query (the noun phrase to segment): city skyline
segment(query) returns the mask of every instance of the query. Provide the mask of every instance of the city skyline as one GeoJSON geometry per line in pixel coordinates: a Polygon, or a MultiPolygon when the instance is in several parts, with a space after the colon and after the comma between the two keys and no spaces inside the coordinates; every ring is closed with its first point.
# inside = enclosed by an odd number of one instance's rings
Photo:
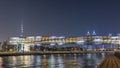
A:
{"type": "Polygon", "coordinates": [[[36,0],[24,0],[26,1],[20,0],[11,0],[13,1],[5,0],[1,0],[0,3],[0,10],[1,8],[0,15],[0,41],[3,41],[8,39],[9,37],[20,36],[21,32],[20,28],[22,19],[23,21],[24,27],[24,31],[23,35],[28,36],[38,36],[36,35],[45,36],[81,36],[86,35],[87,31],[93,32],[91,31],[95,30],[98,35],[107,35],[111,32],[114,36],[115,35],[118,33],[120,33],[120,26],[119,28],[120,22],[120,12],[120,6],[119,1],[98,1],[94,0],[88,1],[84,1],[74,0],[76,1],[70,0],[51,0],[53,1],[46,0],[42,1],[36,0]]]}

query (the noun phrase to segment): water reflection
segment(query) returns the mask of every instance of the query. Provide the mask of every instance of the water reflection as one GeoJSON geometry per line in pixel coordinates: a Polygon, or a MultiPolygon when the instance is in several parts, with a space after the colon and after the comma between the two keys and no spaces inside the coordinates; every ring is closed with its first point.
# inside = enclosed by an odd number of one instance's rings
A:
{"type": "Polygon", "coordinates": [[[58,58],[58,68],[64,68],[63,61],[62,57],[60,55],[58,58]]]}
{"type": "Polygon", "coordinates": [[[99,53],[97,54],[64,54],[48,55],[35,55],[19,56],[8,56],[0,57],[0,68],[97,68],[97,67],[100,63],[108,54],[102,53],[101,54],[99,53]]]}
{"type": "Polygon", "coordinates": [[[0,56],[0,68],[4,68],[2,67],[3,63],[3,60],[0,56]]]}

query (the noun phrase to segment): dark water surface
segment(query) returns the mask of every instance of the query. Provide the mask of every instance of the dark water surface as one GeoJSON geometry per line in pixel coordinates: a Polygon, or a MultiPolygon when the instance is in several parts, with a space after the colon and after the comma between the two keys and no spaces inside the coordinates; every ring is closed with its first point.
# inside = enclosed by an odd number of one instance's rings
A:
{"type": "Polygon", "coordinates": [[[63,54],[47,55],[34,55],[18,56],[4,56],[0,57],[0,68],[97,68],[97,67],[101,62],[108,54],[102,53],[100,54],[63,54]]]}

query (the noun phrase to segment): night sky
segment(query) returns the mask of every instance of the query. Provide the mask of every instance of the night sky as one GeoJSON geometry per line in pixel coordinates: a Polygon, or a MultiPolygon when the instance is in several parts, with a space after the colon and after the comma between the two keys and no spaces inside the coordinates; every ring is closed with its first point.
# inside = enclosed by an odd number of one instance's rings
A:
{"type": "Polygon", "coordinates": [[[51,35],[60,36],[81,36],[85,35],[88,30],[89,30],[91,33],[94,29],[98,35],[108,35],[108,33],[113,33],[111,34],[115,35],[118,33],[120,33],[120,4],[119,0],[115,1],[116,0],[111,1],[97,0],[0,0],[0,41],[6,40],[10,37],[16,36],[20,36],[20,25],[22,20],[23,20],[24,26],[24,36],[40,35],[41,36],[53,36],[51,35]]]}

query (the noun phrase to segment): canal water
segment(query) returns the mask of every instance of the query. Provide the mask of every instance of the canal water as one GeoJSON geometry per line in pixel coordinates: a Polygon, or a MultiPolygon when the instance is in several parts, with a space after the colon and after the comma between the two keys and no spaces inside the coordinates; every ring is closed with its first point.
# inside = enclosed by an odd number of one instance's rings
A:
{"type": "Polygon", "coordinates": [[[97,68],[97,67],[106,56],[107,56],[109,55],[104,53],[101,53],[97,54],[63,54],[47,55],[34,55],[18,56],[1,56],[0,59],[0,68],[97,68]]]}

